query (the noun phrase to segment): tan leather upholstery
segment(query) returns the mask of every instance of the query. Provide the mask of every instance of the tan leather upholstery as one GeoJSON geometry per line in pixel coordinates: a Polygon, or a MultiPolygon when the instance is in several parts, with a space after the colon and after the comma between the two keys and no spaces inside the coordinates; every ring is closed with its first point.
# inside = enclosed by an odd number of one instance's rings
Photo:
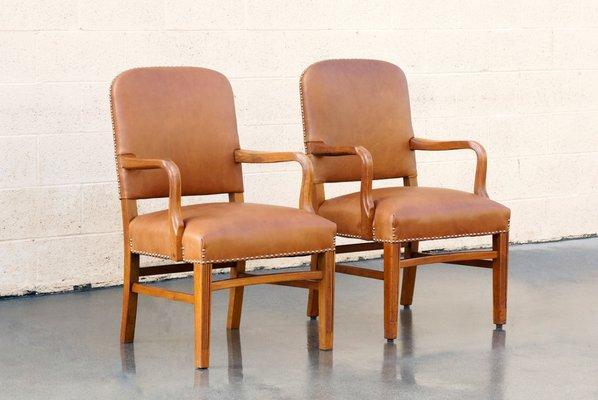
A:
{"type": "MultiPolygon", "coordinates": [[[[233,151],[239,147],[232,89],[226,77],[215,71],[201,68],[181,67],[136,68],[123,72],[113,82],[111,95],[116,151],[117,155],[132,154],[138,158],[172,160],[179,167],[182,178],[182,195],[197,195],[243,191],[241,164],[234,162],[233,151]]],[[[168,182],[165,174],[162,170],[139,171],[118,170],[121,198],[139,199],[168,196],[168,182]]]]}
{"type": "MultiPolygon", "coordinates": [[[[330,251],[334,249],[335,224],[323,218],[305,211],[286,207],[244,203],[211,203],[182,207],[185,226],[183,237],[183,259],[190,262],[211,263],[257,258],[276,257],[330,251]]],[[[133,252],[158,256],[168,258],[168,243],[164,239],[168,234],[168,216],[166,210],[138,216],[131,221],[130,226],[131,247],[133,252]]]]}
{"type": "Polygon", "coordinates": [[[482,145],[467,141],[452,142],[414,141],[407,84],[404,73],[396,66],[386,62],[373,60],[327,60],[311,65],[300,79],[305,141],[314,161],[316,182],[360,180],[362,160],[354,156],[337,156],[345,146],[362,146],[371,153],[373,168],[373,179],[408,177],[415,185],[411,187],[401,187],[372,190],[362,184],[361,192],[326,200],[320,195],[316,202],[319,206],[317,213],[335,222],[341,235],[388,242],[414,241],[439,238],[489,234],[508,231],[510,212],[508,208],[488,199],[485,188],[486,158],[482,145]],[[417,188],[415,183],[417,174],[414,152],[416,148],[422,150],[446,150],[471,147],[479,158],[476,176],[476,194],[437,188],[417,188]],[[363,202],[370,199],[374,202],[373,217],[364,218],[363,202]],[[361,224],[371,225],[371,232],[364,228],[361,224]]]}
{"type": "MultiPolygon", "coordinates": [[[[131,216],[125,216],[125,235],[129,235],[131,252],[199,263],[213,263],[227,261],[316,253],[334,249],[335,224],[308,211],[283,207],[242,203],[242,195],[230,203],[214,203],[180,207],[181,195],[200,195],[218,193],[243,193],[241,162],[276,162],[299,161],[303,168],[303,186],[310,187],[313,178],[311,162],[305,155],[289,153],[264,153],[238,150],[239,146],[232,90],[227,78],[217,72],[202,68],[184,67],[135,68],[120,74],[113,83],[111,94],[116,149],[122,199],[165,197],[170,195],[169,210],[138,216],[136,209],[131,216]],[[170,183],[167,177],[170,171],[170,183]]],[[[311,210],[309,191],[303,188],[301,205],[311,210]]]]}
{"type": "MultiPolygon", "coordinates": [[[[419,187],[394,187],[373,190],[375,209],[373,225],[374,229],[374,241],[395,242],[490,234],[507,231],[509,227],[510,209],[487,198],[470,193],[450,189],[419,187]]],[[[339,235],[360,237],[360,217],[359,192],[326,200],[319,208],[318,214],[337,223],[339,235]]]]}
{"type": "MultiPolygon", "coordinates": [[[[409,147],[409,140],[413,134],[407,84],[404,73],[396,66],[386,62],[371,60],[329,60],[316,63],[307,68],[301,78],[301,91],[305,141],[310,142],[322,141],[331,146],[362,146],[370,151],[374,162],[374,179],[408,176],[416,174],[415,156],[409,147]]],[[[355,157],[326,157],[313,159],[316,173],[316,180],[328,182],[356,180],[360,180],[360,160],[355,157]]]]}

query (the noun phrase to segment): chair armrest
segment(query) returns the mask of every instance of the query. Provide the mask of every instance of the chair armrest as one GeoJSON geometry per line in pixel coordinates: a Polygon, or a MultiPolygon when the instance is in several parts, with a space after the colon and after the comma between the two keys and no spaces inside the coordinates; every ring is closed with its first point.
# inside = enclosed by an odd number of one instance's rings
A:
{"type": "Polygon", "coordinates": [[[359,157],[362,165],[361,170],[361,184],[360,195],[361,217],[361,232],[362,236],[368,238],[372,236],[372,228],[375,204],[374,204],[372,191],[373,173],[373,161],[370,152],[365,148],[361,146],[334,146],[328,145],[323,142],[307,142],[307,152],[317,157],[330,157],[354,155],[359,157]]]}
{"type": "Polygon", "coordinates": [[[448,150],[471,149],[476,153],[477,159],[474,186],[474,193],[484,197],[488,197],[486,189],[487,157],[486,152],[482,145],[474,141],[441,141],[415,138],[411,138],[410,143],[410,149],[415,150],[440,151],[448,150]]]}
{"type": "Polygon", "coordinates": [[[296,161],[302,166],[302,180],[299,204],[299,208],[310,213],[315,213],[312,203],[313,167],[311,160],[304,154],[296,152],[270,152],[256,151],[239,149],[234,152],[235,161],[241,163],[268,163],[289,162],[296,161]]]}
{"type": "Polygon", "coordinates": [[[170,226],[170,257],[175,261],[182,261],[182,237],[184,229],[184,220],[182,215],[181,202],[181,181],[180,172],[178,167],[172,160],[152,159],[138,159],[131,155],[119,156],[119,164],[121,168],[128,170],[139,170],[162,169],[167,173],[169,184],[169,199],[168,214],[170,226]]]}

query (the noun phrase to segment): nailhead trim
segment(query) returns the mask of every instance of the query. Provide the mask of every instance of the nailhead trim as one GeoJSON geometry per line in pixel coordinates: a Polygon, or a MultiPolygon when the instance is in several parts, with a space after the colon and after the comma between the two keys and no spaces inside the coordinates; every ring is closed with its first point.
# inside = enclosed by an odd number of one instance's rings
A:
{"type": "Polygon", "coordinates": [[[339,233],[337,232],[336,236],[347,237],[351,238],[355,238],[365,240],[367,240],[362,238],[364,237],[357,235],[347,234],[343,233],[339,233]]]}
{"type": "MultiPolygon", "coordinates": [[[[510,226],[510,219],[507,225],[507,229],[487,232],[483,232],[467,234],[436,236],[414,238],[402,239],[396,239],[396,230],[393,222],[392,235],[392,239],[385,239],[377,238],[375,234],[375,226],[372,227],[373,236],[372,240],[377,242],[392,243],[396,243],[413,241],[426,240],[432,240],[448,238],[469,237],[480,236],[500,233],[504,233],[509,232],[510,226]]],[[[369,240],[357,235],[348,234],[344,233],[337,233],[337,236],[355,238],[363,240],[369,240]]]]}
{"type": "Polygon", "coordinates": [[[385,239],[373,238],[374,241],[388,243],[396,243],[413,241],[428,240],[433,240],[447,238],[470,237],[487,235],[499,233],[504,233],[508,232],[508,229],[502,230],[486,232],[482,232],[469,234],[449,235],[441,236],[421,237],[417,238],[399,239],[390,239],[392,240],[385,239]]]}
{"type": "MultiPolygon", "coordinates": [[[[182,261],[190,263],[217,263],[237,261],[245,260],[258,259],[273,258],[286,256],[301,255],[314,254],[326,252],[335,250],[335,246],[329,248],[318,250],[310,250],[306,251],[290,252],[278,253],[256,256],[234,258],[213,260],[203,260],[185,259],[184,257],[182,261]]],[[[131,248],[131,252],[137,254],[156,257],[159,258],[170,259],[170,257],[165,255],[137,250],[131,248]]]]}
{"type": "Polygon", "coordinates": [[[303,255],[314,254],[326,252],[335,250],[334,245],[333,247],[319,250],[292,252],[279,253],[271,254],[256,256],[244,257],[224,259],[212,260],[200,260],[184,259],[183,261],[191,263],[217,263],[237,261],[257,259],[272,258],[280,257],[284,256],[303,255]]]}
{"type": "Polygon", "coordinates": [[[117,78],[114,78],[110,85],[110,89],[108,94],[109,98],[111,119],[112,127],[113,145],[115,161],[116,169],[116,173],[118,188],[119,200],[122,196],[121,187],[122,185],[120,177],[120,171],[119,158],[117,153],[116,126],[116,122],[114,112],[114,104],[112,95],[114,83],[117,78]]]}
{"type": "Polygon", "coordinates": [[[300,106],[302,121],[302,128],[303,133],[304,145],[305,152],[307,153],[308,149],[307,148],[307,132],[305,116],[304,107],[304,97],[303,78],[307,70],[307,67],[302,73],[300,77],[299,84],[300,102],[300,106]]]}
{"type": "MultiPolygon", "coordinates": [[[[256,259],[273,258],[285,256],[316,254],[331,251],[335,251],[335,238],[333,237],[332,246],[329,248],[318,250],[278,253],[256,256],[234,258],[213,260],[206,260],[206,251],[204,247],[202,247],[202,259],[198,260],[184,258],[184,247],[182,248],[183,252],[183,257],[182,261],[190,263],[217,263],[237,261],[256,259]]],[[[133,247],[133,242],[131,237],[130,240],[130,250],[132,253],[161,258],[170,259],[171,257],[163,254],[147,252],[139,250],[135,250],[133,247]]]]}

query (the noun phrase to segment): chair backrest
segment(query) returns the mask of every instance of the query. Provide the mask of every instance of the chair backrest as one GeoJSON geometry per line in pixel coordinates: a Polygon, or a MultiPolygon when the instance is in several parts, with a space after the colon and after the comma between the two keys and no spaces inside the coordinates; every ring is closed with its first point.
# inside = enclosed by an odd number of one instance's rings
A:
{"type": "MultiPolygon", "coordinates": [[[[384,61],[353,59],[355,60],[329,60],[316,63],[307,68],[302,76],[300,85],[305,143],[321,141],[334,146],[363,146],[371,152],[374,166],[374,179],[380,179],[413,176],[417,173],[414,153],[409,147],[409,141],[413,134],[409,99],[406,78],[401,69],[394,65],[384,61]]],[[[358,157],[320,157],[314,159],[316,176],[319,181],[330,182],[360,180],[360,163],[358,157]]]]}
{"type": "MultiPolygon", "coordinates": [[[[181,172],[182,195],[200,195],[243,191],[242,171],[240,164],[234,162],[234,150],[239,149],[239,143],[232,89],[226,77],[216,71],[192,67],[153,67],[128,70],[116,77],[111,88],[111,102],[116,156],[131,154],[139,158],[169,159],[176,163],[181,172]]],[[[166,174],[161,170],[127,171],[117,168],[121,198],[133,199],[163,197],[168,196],[168,182],[166,174]]]]}

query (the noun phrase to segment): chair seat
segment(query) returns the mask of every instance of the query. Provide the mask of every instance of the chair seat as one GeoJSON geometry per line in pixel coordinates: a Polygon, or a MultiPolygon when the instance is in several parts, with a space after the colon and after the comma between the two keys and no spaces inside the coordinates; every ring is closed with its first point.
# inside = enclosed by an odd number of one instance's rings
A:
{"type": "MultiPolygon", "coordinates": [[[[483,235],[508,231],[509,226],[510,210],[506,207],[487,198],[470,193],[449,189],[421,187],[394,187],[373,189],[375,208],[373,224],[373,240],[388,242],[403,242],[415,240],[428,240],[454,237],[483,235]]],[[[360,221],[360,194],[358,192],[326,200],[319,208],[318,214],[336,223],[338,230],[338,235],[361,238],[360,221]]]]}
{"type": "MultiPolygon", "coordinates": [[[[183,249],[183,259],[188,262],[203,263],[212,263],[315,253],[334,249],[335,224],[323,218],[299,209],[276,206],[246,203],[210,203],[182,207],[185,226],[182,239],[183,249]]],[[[168,258],[168,237],[169,231],[168,210],[136,216],[130,223],[131,248],[134,253],[145,254],[168,258]]]]}

